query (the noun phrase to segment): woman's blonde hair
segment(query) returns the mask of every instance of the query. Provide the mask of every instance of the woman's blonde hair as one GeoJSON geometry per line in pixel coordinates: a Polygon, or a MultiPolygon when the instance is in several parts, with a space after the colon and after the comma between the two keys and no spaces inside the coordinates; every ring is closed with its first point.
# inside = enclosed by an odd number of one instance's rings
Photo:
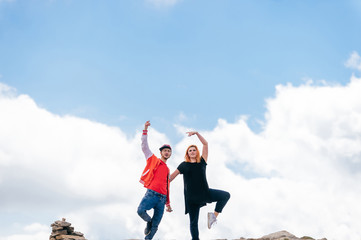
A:
{"type": "Polygon", "coordinates": [[[187,149],[185,155],[185,162],[191,162],[190,159],[189,155],[188,154],[189,149],[192,147],[194,147],[197,151],[196,159],[197,163],[200,163],[201,159],[201,157],[198,149],[196,145],[190,145],[187,149]]]}

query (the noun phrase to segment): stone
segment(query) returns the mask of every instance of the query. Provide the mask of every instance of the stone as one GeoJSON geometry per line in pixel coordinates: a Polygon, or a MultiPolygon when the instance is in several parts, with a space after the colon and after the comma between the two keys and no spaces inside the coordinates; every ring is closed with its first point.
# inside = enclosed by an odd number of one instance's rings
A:
{"type": "Polygon", "coordinates": [[[55,238],[58,240],[86,240],[85,238],[81,236],[67,235],[60,235],[55,238]]]}
{"type": "Polygon", "coordinates": [[[281,231],[277,232],[261,237],[266,239],[269,238],[270,240],[274,240],[282,238],[287,238],[291,240],[296,239],[298,238],[294,235],[286,231],[281,231]]]}
{"type": "Polygon", "coordinates": [[[71,223],[63,221],[56,221],[55,224],[57,226],[63,227],[67,227],[71,226],[71,223]]]}
{"type": "Polygon", "coordinates": [[[74,232],[74,227],[66,227],[66,229],[68,232],[70,234],[74,232]]]}
{"type": "Polygon", "coordinates": [[[73,235],[78,236],[82,236],[83,238],[84,234],[80,232],[73,232],[73,235]]]}
{"type": "Polygon", "coordinates": [[[68,233],[67,230],[59,230],[57,231],[53,231],[52,236],[62,235],[66,235],[68,233]]]}
{"type": "Polygon", "coordinates": [[[53,225],[55,226],[52,226],[52,231],[64,230],[63,229],[63,227],[57,226],[53,225]]]}
{"type": "MultiPolygon", "coordinates": [[[[286,231],[280,231],[278,232],[272,233],[264,236],[261,238],[247,238],[247,239],[242,237],[238,240],[314,240],[316,239],[307,236],[300,238],[299,238],[292,234],[286,231]]],[[[325,238],[323,238],[319,240],[328,240],[325,238]]]]}

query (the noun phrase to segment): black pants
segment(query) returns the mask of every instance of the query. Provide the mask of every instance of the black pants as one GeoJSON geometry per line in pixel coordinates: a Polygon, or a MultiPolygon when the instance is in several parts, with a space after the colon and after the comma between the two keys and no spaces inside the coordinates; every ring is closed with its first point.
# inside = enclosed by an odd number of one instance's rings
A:
{"type": "MultiPolygon", "coordinates": [[[[199,214],[201,206],[202,205],[188,203],[188,208],[190,223],[190,230],[192,238],[192,240],[199,240],[199,233],[198,226],[199,214]]],[[[225,191],[212,189],[209,189],[210,193],[210,201],[212,202],[216,202],[215,212],[221,213],[224,207],[228,201],[230,197],[229,193],[225,191]]]]}

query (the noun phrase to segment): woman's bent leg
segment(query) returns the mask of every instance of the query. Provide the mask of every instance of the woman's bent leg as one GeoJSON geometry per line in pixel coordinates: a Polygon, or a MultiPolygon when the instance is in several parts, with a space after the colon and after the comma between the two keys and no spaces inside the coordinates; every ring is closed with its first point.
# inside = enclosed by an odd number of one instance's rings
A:
{"type": "Polygon", "coordinates": [[[211,202],[216,202],[215,212],[220,213],[221,213],[224,207],[230,198],[230,194],[228,192],[220,190],[213,189],[209,189],[210,194],[211,202]]]}

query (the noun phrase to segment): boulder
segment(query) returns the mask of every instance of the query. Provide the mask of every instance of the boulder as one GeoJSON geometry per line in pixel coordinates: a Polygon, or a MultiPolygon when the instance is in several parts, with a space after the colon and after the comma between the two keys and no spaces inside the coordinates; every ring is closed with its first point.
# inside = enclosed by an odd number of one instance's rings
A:
{"type": "MultiPolygon", "coordinates": [[[[312,240],[316,240],[316,239],[306,236],[299,238],[292,234],[288,232],[283,230],[284,231],[281,231],[269,234],[264,236],[260,238],[247,238],[247,239],[242,237],[238,240],[307,240],[305,239],[312,240]]],[[[328,240],[325,238],[321,238],[323,239],[318,239],[321,240],[328,240]]]]}

